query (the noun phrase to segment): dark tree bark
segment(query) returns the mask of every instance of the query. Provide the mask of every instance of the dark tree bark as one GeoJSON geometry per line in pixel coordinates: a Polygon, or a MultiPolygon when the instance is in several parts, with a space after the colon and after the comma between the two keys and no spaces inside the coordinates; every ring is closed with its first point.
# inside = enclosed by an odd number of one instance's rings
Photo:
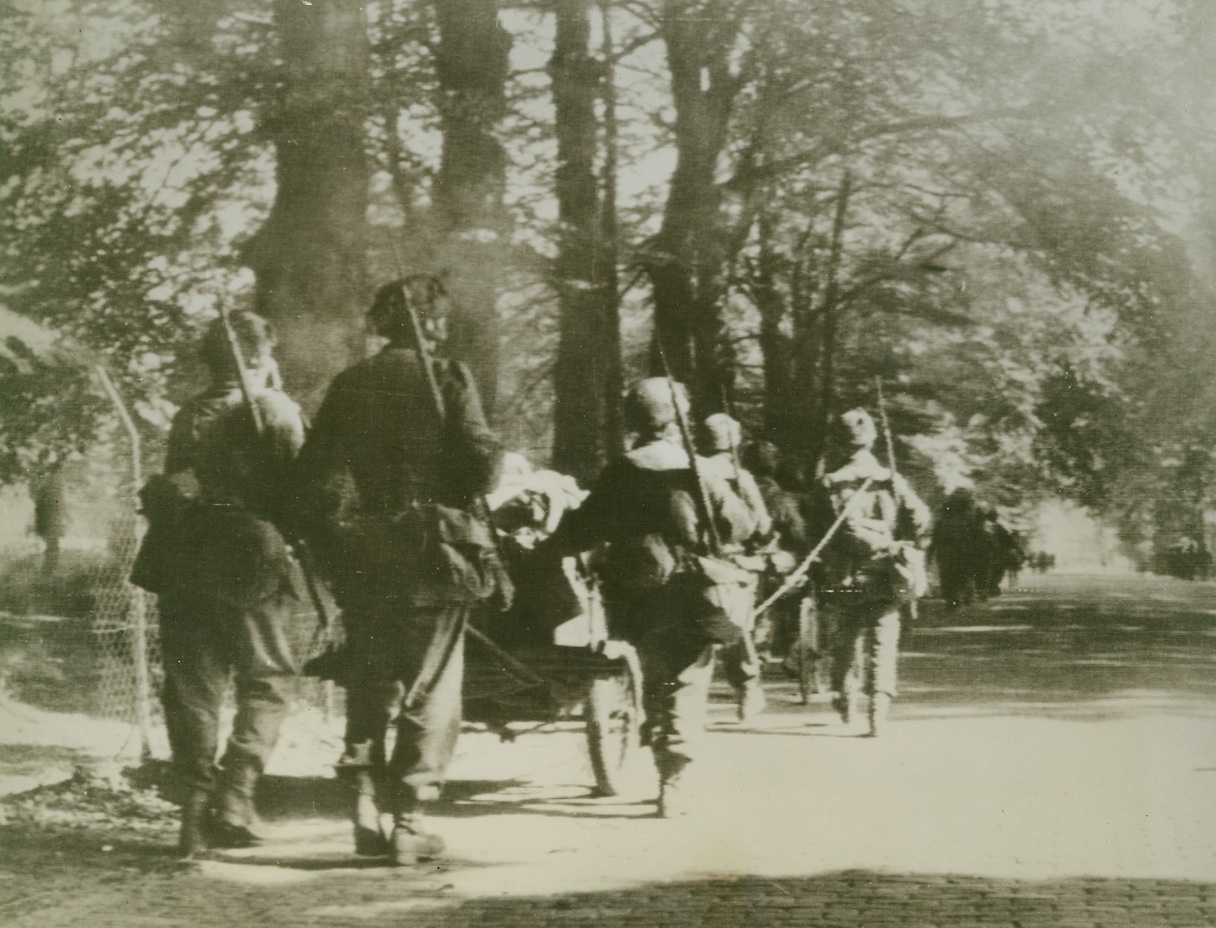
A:
{"type": "Polygon", "coordinates": [[[810,372],[816,380],[807,379],[796,385],[794,389],[805,388],[816,401],[808,405],[811,415],[805,432],[810,436],[809,457],[817,469],[821,468],[829,444],[828,428],[836,409],[838,392],[837,367],[839,344],[839,325],[842,312],[839,281],[843,253],[847,214],[852,194],[852,177],[846,170],[838,193],[834,215],[827,273],[822,302],[818,308],[819,324],[819,338],[811,345],[817,353],[816,362],[810,365],[810,372]]]}
{"type": "Polygon", "coordinates": [[[758,256],[747,277],[746,291],[760,314],[759,345],[763,362],[764,384],[763,400],[765,437],[783,447],[789,445],[788,436],[792,431],[798,405],[793,398],[794,339],[782,328],[788,312],[787,300],[777,287],[777,260],[773,247],[773,221],[767,214],[759,220],[758,256]]]}
{"type": "Polygon", "coordinates": [[[450,328],[452,353],[468,362],[478,380],[487,409],[492,410],[496,396],[499,359],[496,306],[497,282],[503,267],[509,231],[503,200],[507,155],[495,132],[506,111],[505,89],[510,39],[498,22],[496,0],[436,0],[434,4],[439,30],[436,65],[442,95],[440,103],[443,143],[440,168],[435,184],[434,201],[445,241],[440,250],[440,265],[449,272],[448,286],[456,301],[450,328]]]}
{"type": "Polygon", "coordinates": [[[839,380],[840,325],[847,308],[839,284],[848,211],[854,184],[847,170],[836,193],[830,239],[825,240],[827,254],[818,259],[811,241],[815,238],[816,216],[808,217],[806,229],[782,260],[774,243],[775,232],[770,214],[759,217],[758,255],[744,281],[749,296],[761,315],[759,342],[764,365],[765,429],[767,437],[791,453],[799,455],[813,469],[820,465],[827,446],[828,426],[838,404],[839,380]]]}
{"type": "Polygon", "coordinates": [[[244,259],[257,275],[257,309],[276,323],[280,334],[279,356],[288,388],[309,410],[315,405],[330,377],[357,355],[363,343],[362,315],[366,309],[365,230],[369,175],[364,149],[364,122],[369,49],[362,4],[356,0],[315,0],[310,5],[291,0],[277,0],[273,9],[282,51],[282,96],[264,121],[275,145],[277,190],[269,219],[245,249],[244,259]]]}
{"type": "Polygon", "coordinates": [[[728,64],[737,35],[737,12],[719,0],[670,0],[664,4],[663,29],[676,114],[677,161],[665,207],[662,225],[646,256],[646,268],[653,288],[655,323],[652,369],[662,374],[660,347],[673,375],[691,385],[694,397],[702,408],[719,406],[728,380],[720,355],[722,323],[721,304],[726,292],[725,273],[730,235],[720,214],[721,196],[715,181],[715,168],[726,140],[730,116],[741,83],[728,64]]]}
{"type": "Polygon", "coordinates": [[[558,0],[554,54],[549,66],[555,106],[558,149],[556,185],[561,231],[555,273],[559,304],[559,348],[555,373],[554,466],[587,484],[621,445],[621,375],[617,279],[617,250],[614,194],[615,173],[611,88],[605,96],[607,140],[603,181],[595,174],[600,139],[595,105],[606,85],[605,64],[590,54],[590,0],[558,0]]]}

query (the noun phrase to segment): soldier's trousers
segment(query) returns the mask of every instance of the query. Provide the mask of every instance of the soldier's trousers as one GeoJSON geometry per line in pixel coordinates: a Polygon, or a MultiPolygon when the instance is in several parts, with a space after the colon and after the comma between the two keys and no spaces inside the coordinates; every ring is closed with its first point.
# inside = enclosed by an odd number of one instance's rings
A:
{"type": "Polygon", "coordinates": [[[338,771],[372,770],[389,791],[395,812],[408,812],[418,805],[438,798],[452,758],[461,725],[464,664],[464,635],[470,607],[462,604],[419,608],[377,608],[346,617],[352,666],[347,688],[345,749],[338,771]],[[391,757],[385,757],[390,725],[396,728],[391,757]]]}
{"type": "Polygon", "coordinates": [[[852,695],[860,686],[867,695],[882,693],[892,697],[896,694],[898,653],[901,621],[901,615],[898,603],[869,608],[829,607],[837,621],[835,636],[831,646],[832,653],[831,684],[833,690],[843,695],[852,695]]]}
{"type": "Polygon", "coordinates": [[[222,763],[225,768],[242,767],[261,773],[276,745],[294,683],[296,666],[286,629],[299,602],[293,594],[285,594],[255,605],[237,606],[190,592],[163,593],[159,598],[160,634],[164,665],[162,698],[173,761],[183,786],[192,791],[210,791],[214,785],[221,711],[230,680],[235,682],[236,713],[222,763]]]}
{"type": "Polygon", "coordinates": [[[754,580],[751,584],[728,588],[723,599],[728,616],[744,633],[745,639],[722,646],[720,656],[727,681],[737,690],[760,678],[762,668],[753,637],[756,618],[753,611],[755,605],[757,584],[754,580]]]}
{"type": "Polygon", "coordinates": [[[678,593],[668,589],[620,592],[605,599],[614,632],[632,643],[637,650],[642,671],[644,712],[643,741],[651,747],[658,773],[664,782],[674,781],[695,757],[704,738],[709,692],[715,661],[715,645],[707,638],[695,619],[688,616],[678,593]]]}

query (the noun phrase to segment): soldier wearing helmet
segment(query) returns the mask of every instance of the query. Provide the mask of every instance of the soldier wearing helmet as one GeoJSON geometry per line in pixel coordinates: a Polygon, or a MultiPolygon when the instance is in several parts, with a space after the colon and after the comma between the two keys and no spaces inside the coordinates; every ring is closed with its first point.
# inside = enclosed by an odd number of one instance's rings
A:
{"type": "Polygon", "coordinates": [[[636,646],[642,667],[647,740],[653,751],[660,782],[658,813],[664,818],[688,812],[687,772],[702,738],[715,645],[739,643],[741,630],[731,619],[731,603],[749,578],[728,563],[716,579],[706,576],[703,554],[707,551],[710,532],[698,510],[702,490],[719,539],[726,545],[741,543],[755,532],[755,518],[725,480],[715,476],[702,457],[696,460],[701,488],[684,444],[679,419],[687,422],[689,402],[683,385],[661,377],[642,379],[628,394],[625,403],[627,426],[635,438],[632,449],[606,467],[579,508],[569,511],[542,549],[559,557],[604,546],[599,572],[612,633],[636,646]]]}
{"type": "Polygon", "coordinates": [[[416,275],[380,287],[367,318],[372,331],[388,341],[378,353],[340,373],[330,385],[300,456],[301,519],[342,606],[347,637],[341,681],[348,691],[345,748],[338,765],[340,778],[351,788],[356,853],[366,856],[386,856],[401,866],[441,855],[445,842],[428,830],[424,814],[439,798],[461,725],[464,633],[473,604],[494,592],[484,570],[493,557],[493,539],[476,508],[477,501],[493,484],[502,457],[498,440],[487,424],[476,385],[466,364],[432,357],[446,336],[444,297],[435,277],[416,275]],[[394,816],[391,835],[380,832],[381,810],[394,816]],[[390,726],[397,731],[390,756],[387,752],[390,726]],[[475,564],[464,553],[478,551],[475,564]]]}
{"type": "Polygon", "coordinates": [[[926,542],[931,518],[927,508],[904,479],[879,463],[872,450],[878,434],[873,418],[862,408],[843,412],[838,421],[840,436],[849,456],[845,464],[822,478],[818,496],[818,534],[822,535],[831,522],[843,515],[844,521],[825,549],[816,579],[821,610],[835,623],[831,685],[836,695],[833,704],[846,724],[852,722],[859,688],[869,697],[869,734],[876,737],[883,730],[892,698],[896,693],[896,666],[902,603],[924,593],[922,545],[926,542]]]}

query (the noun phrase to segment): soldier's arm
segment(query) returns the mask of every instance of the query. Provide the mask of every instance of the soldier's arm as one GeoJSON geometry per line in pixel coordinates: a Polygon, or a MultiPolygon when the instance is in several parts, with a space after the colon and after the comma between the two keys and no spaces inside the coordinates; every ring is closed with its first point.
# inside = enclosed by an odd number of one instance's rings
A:
{"type": "Polygon", "coordinates": [[[304,421],[299,406],[283,392],[266,390],[254,396],[262,424],[261,443],[263,455],[259,463],[263,469],[261,482],[265,488],[267,510],[277,524],[285,526],[293,522],[292,506],[292,467],[305,441],[304,421]]]}
{"type": "Polygon", "coordinates": [[[589,550],[601,543],[619,537],[624,519],[624,511],[631,497],[623,477],[623,463],[619,460],[608,466],[599,476],[589,494],[578,507],[566,511],[553,534],[538,547],[557,556],[565,556],[589,550]]]}
{"type": "Polygon", "coordinates": [[[277,391],[265,391],[258,394],[255,398],[263,425],[263,441],[273,465],[284,468],[296,459],[304,443],[305,437],[304,421],[299,406],[284,393],[277,391]]]}
{"type": "Polygon", "coordinates": [[[322,544],[333,538],[344,520],[350,517],[357,508],[357,494],[349,468],[349,454],[343,426],[350,419],[339,383],[335,381],[327,393],[290,469],[289,483],[292,487],[288,513],[294,532],[322,544]]]}
{"type": "Polygon", "coordinates": [[[757,531],[758,522],[748,503],[732,490],[728,482],[708,476],[704,478],[705,487],[718,531],[719,539],[725,544],[737,544],[746,541],[757,531]]]}
{"type": "Polygon", "coordinates": [[[740,494],[753,516],[755,523],[754,536],[763,539],[768,539],[773,532],[774,522],[754,477],[749,471],[741,468],[739,472],[739,480],[740,494]]]}
{"type": "Polygon", "coordinates": [[[501,443],[487,422],[476,384],[469,368],[461,362],[448,362],[443,388],[444,410],[444,440],[461,483],[460,495],[473,499],[488,492],[494,486],[501,463],[502,453],[501,443]]]}

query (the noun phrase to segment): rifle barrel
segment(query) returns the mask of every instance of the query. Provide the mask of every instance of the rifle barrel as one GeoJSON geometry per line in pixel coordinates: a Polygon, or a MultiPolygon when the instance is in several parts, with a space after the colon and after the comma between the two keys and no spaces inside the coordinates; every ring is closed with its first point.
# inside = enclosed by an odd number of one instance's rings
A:
{"type": "Polygon", "coordinates": [[[661,341],[657,340],[658,351],[671,394],[676,420],[680,430],[685,450],[689,458],[690,466],[696,487],[695,501],[699,510],[698,515],[705,525],[709,538],[711,553],[715,556],[720,556],[722,551],[722,542],[715,523],[707,489],[698,465],[695,446],[687,419],[680,405],[676,383],[671,373],[661,341]]]}
{"type": "Polygon", "coordinates": [[[221,302],[219,308],[221,322],[228,344],[244,402],[253,422],[256,434],[260,437],[264,431],[264,424],[260,411],[255,402],[252,386],[249,381],[249,372],[227,307],[221,302]]]}

